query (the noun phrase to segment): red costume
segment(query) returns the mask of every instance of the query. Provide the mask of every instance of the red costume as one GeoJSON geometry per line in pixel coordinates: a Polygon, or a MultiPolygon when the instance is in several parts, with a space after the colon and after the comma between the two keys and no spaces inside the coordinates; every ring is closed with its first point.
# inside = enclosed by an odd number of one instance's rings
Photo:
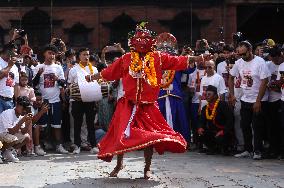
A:
{"type": "Polygon", "coordinates": [[[162,154],[166,151],[169,151],[179,153],[185,152],[187,144],[183,137],[178,133],[174,132],[170,127],[160,112],[156,101],[160,90],[160,84],[162,76],[162,70],[182,70],[187,69],[188,63],[188,57],[182,56],[170,56],[170,55],[157,52],[153,52],[155,71],[156,69],[157,86],[150,85],[145,78],[136,78],[131,75],[129,71],[129,67],[132,61],[131,53],[125,54],[108,67],[101,72],[102,79],[110,81],[122,79],[123,87],[126,94],[119,100],[107,133],[98,145],[99,151],[98,158],[110,162],[114,155],[122,154],[131,151],[145,148],[151,146],[160,154],[162,154]]]}

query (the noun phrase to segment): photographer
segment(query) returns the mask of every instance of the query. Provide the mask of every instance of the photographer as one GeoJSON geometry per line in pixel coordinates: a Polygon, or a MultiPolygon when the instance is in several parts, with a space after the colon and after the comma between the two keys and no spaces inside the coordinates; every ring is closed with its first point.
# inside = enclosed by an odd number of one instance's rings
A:
{"type": "Polygon", "coordinates": [[[30,105],[30,100],[26,97],[22,96],[17,98],[16,103],[16,107],[13,109],[9,109],[3,112],[0,116],[0,141],[2,141],[4,146],[3,145],[3,150],[5,150],[3,154],[3,157],[7,160],[13,162],[17,162],[20,160],[15,156],[13,155],[12,150],[14,149],[18,149],[25,145],[31,139],[28,133],[28,131],[32,125],[32,121],[33,115],[30,113],[28,113],[30,105]]]}
{"type": "Polygon", "coordinates": [[[16,46],[12,43],[9,43],[5,45],[4,46],[0,56],[0,108],[0,113],[8,109],[10,109],[14,107],[13,100],[15,90],[15,86],[17,86],[19,82],[19,75],[18,70],[15,64],[17,60],[16,46]]]}
{"type": "Polygon", "coordinates": [[[20,53],[21,48],[23,45],[27,45],[28,47],[28,41],[27,34],[24,30],[20,29],[14,29],[12,37],[10,42],[15,44],[16,46],[17,52],[20,53]]]}
{"type": "Polygon", "coordinates": [[[36,99],[33,103],[32,110],[34,116],[33,119],[33,134],[34,150],[35,154],[39,156],[42,156],[46,154],[46,152],[41,148],[40,143],[40,136],[41,128],[43,128],[39,125],[38,124],[39,119],[48,112],[49,108],[49,105],[45,103],[43,103],[42,95],[40,92],[36,91],[35,93],[36,99]]]}
{"type": "Polygon", "coordinates": [[[218,64],[217,67],[217,73],[224,78],[225,84],[228,89],[228,85],[229,73],[231,65],[234,64],[236,59],[235,58],[233,53],[234,49],[231,46],[227,45],[223,48],[223,53],[222,53],[219,55],[225,59],[225,60],[218,64]]]}

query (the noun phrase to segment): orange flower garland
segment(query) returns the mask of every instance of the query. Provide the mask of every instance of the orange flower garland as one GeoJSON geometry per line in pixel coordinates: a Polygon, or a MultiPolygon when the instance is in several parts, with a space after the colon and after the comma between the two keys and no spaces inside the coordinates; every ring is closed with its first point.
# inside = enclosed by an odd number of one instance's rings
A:
{"type": "MultiPolygon", "coordinates": [[[[88,65],[90,72],[90,74],[93,75],[94,73],[92,65],[89,61],[88,63],[88,65]]],[[[80,67],[85,70],[85,65],[84,67],[80,61],[79,63],[80,67]]]]}
{"type": "Polygon", "coordinates": [[[175,75],[175,71],[170,70],[166,70],[168,71],[165,71],[162,77],[163,77],[162,79],[161,88],[163,89],[168,88],[170,84],[171,84],[173,80],[175,75]]]}
{"type": "Polygon", "coordinates": [[[220,101],[219,97],[215,102],[214,105],[214,107],[213,107],[211,115],[209,115],[209,104],[206,105],[206,119],[209,120],[215,120],[216,114],[216,110],[220,101]]]}
{"type": "Polygon", "coordinates": [[[155,87],[159,84],[157,84],[157,80],[154,61],[153,53],[151,52],[147,53],[145,56],[143,61],[140,59],[139,54],[140,53],[135,52],[131,52],[131,57],[132,61],[129,68],[130,68],[130,70],[136,74],[141,74],[141,73],[146,75],[146,78],[145,78],[150,85],[154,87],[155,87]]]}

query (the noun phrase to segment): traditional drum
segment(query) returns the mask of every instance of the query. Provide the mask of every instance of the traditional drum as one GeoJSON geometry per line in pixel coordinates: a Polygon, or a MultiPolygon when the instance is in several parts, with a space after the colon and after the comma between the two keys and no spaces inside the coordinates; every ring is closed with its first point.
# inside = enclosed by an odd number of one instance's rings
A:
{"type": "Polygon", "coordinates": [[[109,92],[109,84],[106,82],[100,82],[100,84],[96,81],[92,82],[87,82],[75,83],[71,84],[69,88],[70,98],[76,101],[91,102],[98,101],[102,99],[103,97],[107,97],[109,92]]]}

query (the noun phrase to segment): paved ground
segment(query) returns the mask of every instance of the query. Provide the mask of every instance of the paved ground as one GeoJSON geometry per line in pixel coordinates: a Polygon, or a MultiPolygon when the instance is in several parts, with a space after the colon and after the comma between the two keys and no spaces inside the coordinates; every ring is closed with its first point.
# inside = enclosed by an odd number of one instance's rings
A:
{"type": "Polygon", "coordinates": [[[257,188],[284,187],[284,162],[276,160],[255,161],[248,159],[235,159],[231,157],[211,156],[196,153],[174,154],[168,154],[161,156],[155,154],[153,162],[153,177],[149,180],[142,179],[143,161],[143,153],[139,152],[127,153],[125,162],[126,168],[119,174],[119,178],[108,178],[108,174],[115,165],[115,161],[108,163],[98,160],[95,156],[87,153],[83,153],[77,156],[71,155],[66,155],[50,154],[44,157],[25,158],[21,158],[21,162],[16,164],[11,163],[0,165],[0,187],[24,187],[31,188],[35,187],[54,188],[92,187],[107,188],[134,188],[139,187],[143,188],[158,187],[156,188],[164,187],[173,188],[171,187],[201,188],[206,187],[211,188],[215,187],[252,188],[257,188]]]}

